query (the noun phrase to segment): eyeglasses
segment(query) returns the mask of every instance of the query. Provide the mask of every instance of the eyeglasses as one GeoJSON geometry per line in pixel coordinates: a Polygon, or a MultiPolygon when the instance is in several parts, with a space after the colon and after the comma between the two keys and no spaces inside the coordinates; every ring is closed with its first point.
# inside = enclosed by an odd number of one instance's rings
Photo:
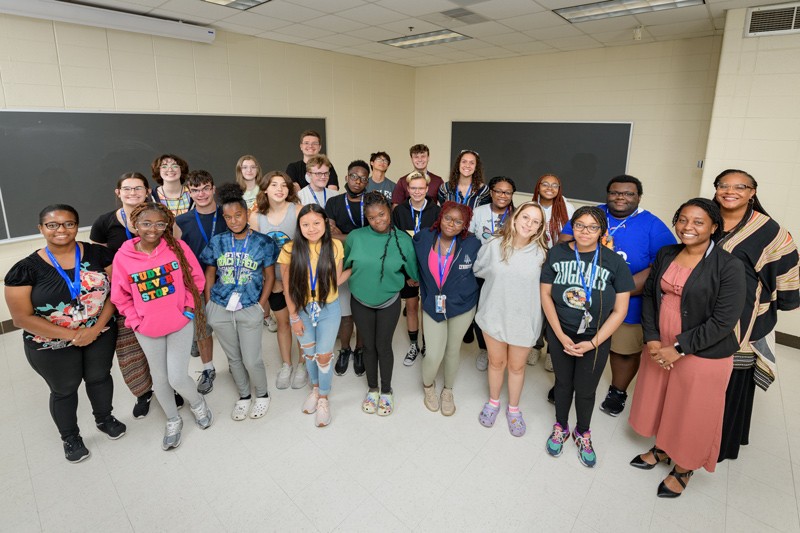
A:
{"type": "Polygon", "coordinates": [[[309,174],[317,178],[327,178],[331,175],[329,171],[327,172],[309,172],[309,174]]]}
{"type": "Polygon", "coordinates": [[[190,187],[189,190],[190,194],[208,193],[212,191],[213,187],[214,186],[208,185],[201,188],[194,188],[190,187]]]}
{"type": "Polygon", "coordinates": [[[315,141],[316,142],[302,142],[301,144],[302,146],[311,147],[320,146],[320,143],[315,141]]]}
{"type": "Polygon", "coordinates": [[[160,167],[161,170],[173,170],[180,169],[180,166],[177,164],[162,164],[160,167]]]}
{"type": "Polygon", "coordinates": [[[67,230],[75,229],[78,225],[78,223],[74,221],[67,221],[62,223],[54,222],[48,222],[42,225],[47,229],[52,231],[57,230],[62,226],[67,230]]]}
{"type": "Polygon", "coordinates": [[[159,231],[163,231],[167,228],[168,224],[165,222],[160,222],[154,223],[146,221],[143,221],[136,224],[137,229],[148,230],[154,227],[159,231]]]}
{"type": "Polygon", "coordinates": [[[606,196],[613,197],[620,197],[633,198],[638,195],[637,194],[636,192],[628,191],[608,191],[606,196]]]}
{"type": "Polygon", "coordinates": [[[491,192],[499,196],[509,197],[513,195],[513,191],[506,191],[494,189],[492,189],[491,192]]]}
{"type": "Polygon", "coordinates": [[[456,227],[462,227],[464,223],[465,222],[461,219],[456,219],[449,215],[445,215],[443,218],[443,221],[453,225],[456,227]]]}
{"type": "Polygon", "coordinates": [[[598,232],[601,228],[601,226],[596,224],[588,225],[578,222],[573,224],[574,230],[579,231],[587,231],[590,233],[594,233],[598,232]]]}
{"type": "Polygon", "coordinates": [[[375,159],[374,158],[374,162],[380,162],[384,163],[389,164],[389,160],[383,157],[379,157],[375,159]]]}
{"type": "Polygon", "coordinates": [[[120,188],[120,191],[124,193],[137,192],[137,193],[146,190],[146,187],[142,186],[138,186],[132,187],[124,186],[120,188]]]}
{"type": "Polygon", "coordinates": [[[427,191],[428,187],[409,187],[408,190],[412,192],[420,192],[427,191]]]}
{"type": "Polygon", "coordinates": [[[559,183],[541,182],[540,187],[553,189],[557,189],[556,190],[560,188],[560,184],[559,183]]]}
{"type": "Polygon", "coordinates": [[[752,189],[755,190],[755,187],[750,186],[745,184],[733,184],[721,183],[716,186],[716,190],[723,191],[727,191],[732,189],[738,192],[742,192],[748,189],[752,189]]]}
{"type": "Polygon", "coordinates": [[[363,177],[357,174],[353,173],[349,174],[348,174],[347,178],[354,181],[358,181],[363,183],[367,183],[369,179],[368,177],[363,177]]]}

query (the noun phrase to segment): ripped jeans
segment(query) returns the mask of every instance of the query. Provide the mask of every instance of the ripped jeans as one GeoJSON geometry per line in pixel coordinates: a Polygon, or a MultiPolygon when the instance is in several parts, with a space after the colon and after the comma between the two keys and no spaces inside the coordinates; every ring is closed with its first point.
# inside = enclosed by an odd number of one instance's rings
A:
{"type": "Polygon", "coordinates": [[[318,354],[332,354],[337,337],[341,316],[339,300],[330,303],[321,308],[317,325],[313,327],[307,306],[298,312],[304,327],[304,334],[298,337],[304,356],[311,384],[319,387],[319,394],[325,396],[329,394],[333,375],[332,368],[334,362],[333,358],[325,365],[319,366],[317,359],[318,354]]]}

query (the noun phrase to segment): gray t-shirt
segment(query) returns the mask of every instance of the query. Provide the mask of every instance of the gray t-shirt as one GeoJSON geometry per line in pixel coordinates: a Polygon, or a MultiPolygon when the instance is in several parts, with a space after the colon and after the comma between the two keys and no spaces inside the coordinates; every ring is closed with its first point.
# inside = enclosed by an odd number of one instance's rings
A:
{"type": "Polygon", "coordinates": [[[373,181],[371,176],[366,187],[366,192],[379,191],[389,200],[390,204],[392,199],[392,194],[394,190],[396,183],[386,177],[382,182],[378,183],[373,181]]]}
{"type": "MultiPolygon", "coordinates": [[[[282,249],[284,244],[293,240],[295,235],[296,227],[297,212],[296,205],[292,203],[288,207],[286,214],[283,219],[277,224],[272,224],[266,215],[259,213],[257,217],[258,218],[259,232],[266,235],[274,240],[278,249],[282,249]]],[[[276,279],[281,280],[280,268],[276,268],[276,279]]]]}

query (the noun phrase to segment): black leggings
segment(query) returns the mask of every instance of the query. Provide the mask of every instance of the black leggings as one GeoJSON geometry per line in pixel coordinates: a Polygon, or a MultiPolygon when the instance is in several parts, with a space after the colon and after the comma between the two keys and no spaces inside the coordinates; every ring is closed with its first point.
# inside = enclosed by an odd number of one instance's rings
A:
{"type": "Polygon", "coordinates": [[[50,412],[62,439],[80,433],[77,421],[78,392],[81,382],[85,381],[86,393],[91,403],[95,421],[100,421],[112,414],[113,381],[110,372],[115,348],[117,332],[115,323],[111,323],[109,330],[102,334],[90,345],[83,347],[71,346],[56,350],[41,350],[25,345],[26,356],[31,366],[46,382],[50,389],[50,412]]]}
{"type": "Polygon", "coordinates": [[[351,309],[354,322],[363,339],[364,361],[368,385],[372,389],[378,388],[378,372],[380,366],[380,389],[383,394],[391,393],[391,383],[394,360],[392,345],[393,335],[399,319],[401,308],[401,301],[399,297],[388,307],[381,309],[372,308],[362,304],[352,297],[351,302],[351,309]]]}
{"type": "MultiPolygon", "coordinates": [[[[589,351],[582,357],[576,357],[564,354],[563,345],[548,327],[547,338],[555,375],[555,391],[556,421],[564,428],[568,428],[568,417],[574,395],[577,418],[577,430],[582,433],[590,429],[591,418],[595,403],[596,390],[608,358],[611,342],[610,338],[600,345],[596,351],[589,351]]],[[[569,332],[565,332],[573,341],[578,342],[592,339],[594,335],[579,335],[569,332]]]]}

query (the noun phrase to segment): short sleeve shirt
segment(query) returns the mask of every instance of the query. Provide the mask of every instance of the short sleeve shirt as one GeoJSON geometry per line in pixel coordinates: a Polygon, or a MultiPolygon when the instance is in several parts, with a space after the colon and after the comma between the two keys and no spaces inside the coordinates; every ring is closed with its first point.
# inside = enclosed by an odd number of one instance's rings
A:
{"type": "MultiPolygon", "coordinates": [[[[291,265],[292,253],[294,241],[284,244],[277,261],[280,264],[291,265]]],[[[331,242],[333,247],[334,263],[337,264],[344,259],[344,251],[342,243],[336,239],[332,239],[331,242]]],[[[320,243],[310,246],[309,252],[309,259],[311,263],[311,268],[316,271],[320,253],[320,243]]],[[[338,297],[338,287],[335,286],[330,288],[326,299],[326,303],[333,303],[338,297]]],[[[307,296],[310,303],[311,299],[310,284],[307,296]]]]}
{"type": "Polygon", "coordinates": [[[124,227],[117,218],[118,208],[112,211],[99,216],[92,225],[90,233],[90,240],[97,243],[106,245],[113,255],[116,253],[125,241],[129,238],[124,227]]]}
{"type": "MultiPolygon", "coordinates": [[[[176,223],[181,231],[181,239],[190,247],[196,258],[200,258],[202,252],[210,241],[213,236],[224,233],[228,231],[227,226],[224,220],[221,206],[217,206],[216,213],[200,214],[195,209],[176,217],[176,223]],[[196,222],[199,216],[200,225],[196,222]]],[[[202,264],[204,267],[209,265],[202,264]]]]}

